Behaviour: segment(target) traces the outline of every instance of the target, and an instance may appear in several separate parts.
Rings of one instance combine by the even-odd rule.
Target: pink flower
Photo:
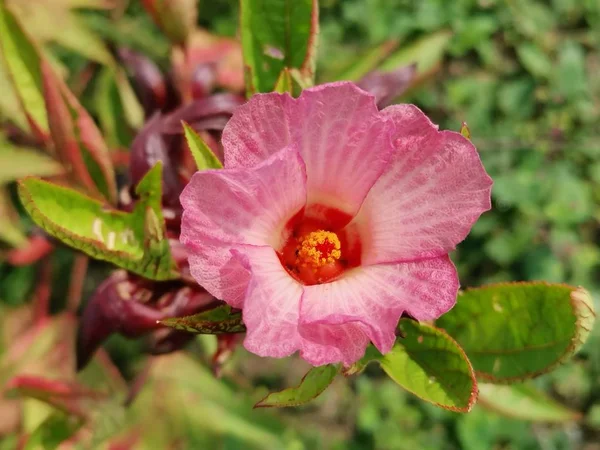
[[[183,215],[181,241],[188,247],[191,274],[209,293],[242,310],[247,332],[243,345],[250,351],[261,356],[284,357],[300,350],[300,356],[313,365],[342,362],[347,366],[361,358],[370,341],[384,354],[393,347],[398,320],[404,312],[419,320],[433,320],[454,307],[459,284],[456,271],[447,254],[466,236],[481,213],[490,208],[491,180],[484,170],[474,146],[457,132],[441,131],[414,105],[397,105],[378,111],[373,97],[349,82],[336,82],[305,90],[298,99],[275,93],[256,95],[237,110],[223,132],[225,169],[197,172],[182,194]]]

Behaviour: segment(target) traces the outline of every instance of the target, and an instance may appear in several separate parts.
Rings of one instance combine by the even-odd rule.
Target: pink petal
[[[303,337],[300,355],[304,360],[314,366],[318,366],[342,362],[345,366],[349,366],[364,356],[365,350],[369,343],[369,339],[363,330],[362,324],[349,322],[341,324],[315,324],[310,327],[309,338]],[[299,333],[303,334],[301,328]]]
[[[491,207],[490,196],[492,181],[485,171],[474,146],[458,133],[447,131],[440,132],[419,109],[412,105],[396,105],[381,111],[396,123],[396,151],[388,168],[371,190],[350,229],[355,228],[361,237],[363,247],[362,264],[372,264],[437,257],[446,254],[466,237],[477,218]]]
[[[295,115],[295,101],[289,94],[270,93],[254,95],[247,103],[237,108],[223,131],[222,142],[224,149],[225,168],[241,167],[251,167],[268,158],[273,154],[288,146],[292,142],[291,131],[297,119]]]
[[[368,192],[384,170],[393,150],[392,138],[393,126],[381,116],[376,106],[374,97],[362,90],[352,83],[341,82],[323,85],[310,89],[304,90],[298,100],[296,116],[300,119],[294,125],[293,134],[294,142],[298,143],[307,168],[308,186],[308,204],[318,204],[336,208],[352,216],[356,214]]]
[[[451,309],[455,303],[459,285],[455,267],[446,255],[445,257],[406,263],[383,264],[359,267],[346,273],[343,277],[330,283],[305,287],[300,306],[299,331],[304,340],[336,348],[327,359],[324,355],[321,361],[334,362],[341,360],[346,364],[350,364],[362,357],[369,339],[383,353],[389,352],[395,341],[395,329],[402,313],[406,312],[418,320],[432,320]],[[348,336],[351,332],[344,327],[353,326],[353,337]],[[364,339],[355,330],[363,332]],[[357,351],[356,345],[361,345],[361,350]]]
[[[301,339],[298,333],[298,321],[299,305],[302,292],[302,286],[290,276],[284,268],[275,252],[272,248],[264,246],[260,247],[246,245],[232,251],[243,263],[251,273],[251,280],[249,284],[243,312],[243,320],[248,330],[243,344],[247,350],[260,356],[279,357],[289,356],[300,348]]]
[[[306,89],[296,101],[287,95],[273,93],[256,95],[236,111],[223,132],[223,140],[226,167],[251,167],[290,143],[297,144],[307,168],[308,188],[308,204],[317,204],[338,209],[351,216],[355,215],[369,190],[381,174],[393,150],[392,142],[393,124],[379,113],[373,97],[350,82],[337,82]]]
[[[306,175],[304,165],[297,151],[289,148],[273,155],[268,159],[253,168],[210,170],[196,173],[181,195],[180,199],[184,209],[180,240],[188,247],[191,273],[199,284],[216,297],[224,300],[233,306],[241,307],[249,278],[246,270],[236,260],[232,260],[230,249],[238,244],[266,245],[276,248],[280,247],[288,237],[284,235],[286,223],[304,207],[306,198]]]

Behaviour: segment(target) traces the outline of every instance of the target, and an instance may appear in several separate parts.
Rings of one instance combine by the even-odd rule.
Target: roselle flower
[[[347,366],[360,359],[370,341],[384,354],[393,347],[398,320],[404,312],[418,320],[434,320],[454,306],[459,285],[456,270],[447,254],[466,236],[481,213],[490,208],[491,180],[484,170],[474,146],[457,132],[441,131],[414,105],[397,105],[378,111],[373,97],[347,81],[306,89],[297,100],[284,93],[259,94],[237,109],[223,133],[225,169],[197,172],[181,195],[183,211],[181,240],[188,248],[191,274],[209,293],[242,310],[247,332],[243,346],[260,356],[285,357],[299,350],[300,356],[313,365],[342,362]]]

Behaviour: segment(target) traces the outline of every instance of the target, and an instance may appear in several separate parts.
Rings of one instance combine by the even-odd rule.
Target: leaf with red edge
[[[40,63],[43,80],[43,89],[50,129],[56,152],[65,166],[71,169],[76,180],[91,193],[102,196],[112,202],[116,202],[116,186],[114,170],[105,142],[94,121],[63,82],[56,76],[48,63],[42,59]]]
[[[305,375],[298,386],[293,388],[288,388],[278,392],[271,393],[255,405],[254,408],[265,407],[286,407],[303,405],[311,401],[320,395],[333,381],[340,371],[340,366],[330,364],[311,368]]]
[[[258,92],[270,92],[276,84],[280,73],[286,67],[291,70],[296,69],[305,84],[313,84],[318,33],[318,0],[242,0],[240,4],[241,34],[244,62],[247,72],[246,82],[248,95]]]
[[[443,330],[405,318],[400,320],[399,328],[404,337],[398,340],[392,351],[382,356],[380,363],[385,372],[397,383],[410,392],[424,400],[446,409],[458,412],[469,412],[476,401],[478,391],[474,371],[462,348],[447,334]]]
[[[102,195],[111,201],[116,201],[116,185],[112,164],[104,141],[92,119],[62,81],[54,73],[48,62],[44,58],[42,53],[28,37],[10,11],[0,2],[0,43],[10,76],[32,129],[40,140],[49,143],[49,131],[58,155],[65,166],[72,169],[74,178],[93,195],[98,196]]]
[[[408,318],[402,318],[398,326],[401,336],[389,353],[382,355],[372,346],[368,347],[364,358],[348,368],[344,369],[344,375],[360,374],[370,362],[378,362],[390,378],[408,391],[420,398],[442,408],[457,412],[469,412],[476,401],[478,389],[474,371],[462,348],[445,332],[430,325],[420,323]]]
[[[241,313],[237,312],[232,312],[231,307],[227,305],[222,305],[204,312],[190,316],[159,320],[161,324],[183,331],[200,334],[211,334],[234,333],[245,332],[245,327],[242,321]]]
[[[6,387],[9,392],[13,394],[18,393],[19,395],[37,399],[55,407],[66,413],[82,418],[87,418],[87,414],[86,402],[102,399],[104,395],[86,387],[73,382],[68,382],[60,380],[49,379],[41,376],[21,375],[15,377],[8,382]]]
[[[136,204],[132,213],[107,208],[107,205],[73,190],[31,177],[21,180],[19,184],[19,195],[24,207],[38,225],[51,235],[94,258],[111,262],[130,271],[150,279],[162,280],[179,278],[179,274],[175,263],[171,255],[169,244],[165,236],[165,227],[161,204],[162,165],[159,161],[137,185],[136,192],[140,199]]]
[[[14,86],[21,105],[25,113],[31,129],[40,140],[47,140],[49,135],[48,119],[45,107],[42,84],[42,77],[38,50],[27,36],[14,16],[6,7],[4,0],[0,0],[0,49],[10,78]]]
[[[523,282],[496,284],[468,290],[459,294],[456,306],[437,320],[436,325],[442,327],[459,342],[469,357],[480,379],[494,383],[510,383],[535,377],[550,371],[576,353],[586,340],[594,324],[595,314],[592,299],[586,290],[580,287],[540,282]]]

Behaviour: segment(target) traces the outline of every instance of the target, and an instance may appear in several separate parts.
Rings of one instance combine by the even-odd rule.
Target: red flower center
[[[329,282],[340,276],[346,269],[360,265],[360,243],[354,241],[351,247],[347,239],[347,234],[345,230],[334,230],[324,221],[312,219],[305,219],[296,225],[290,224],[291,231],[289,239],[278,254],[281,262],[291,276],[303,284],[308,285],[320,284]]]

